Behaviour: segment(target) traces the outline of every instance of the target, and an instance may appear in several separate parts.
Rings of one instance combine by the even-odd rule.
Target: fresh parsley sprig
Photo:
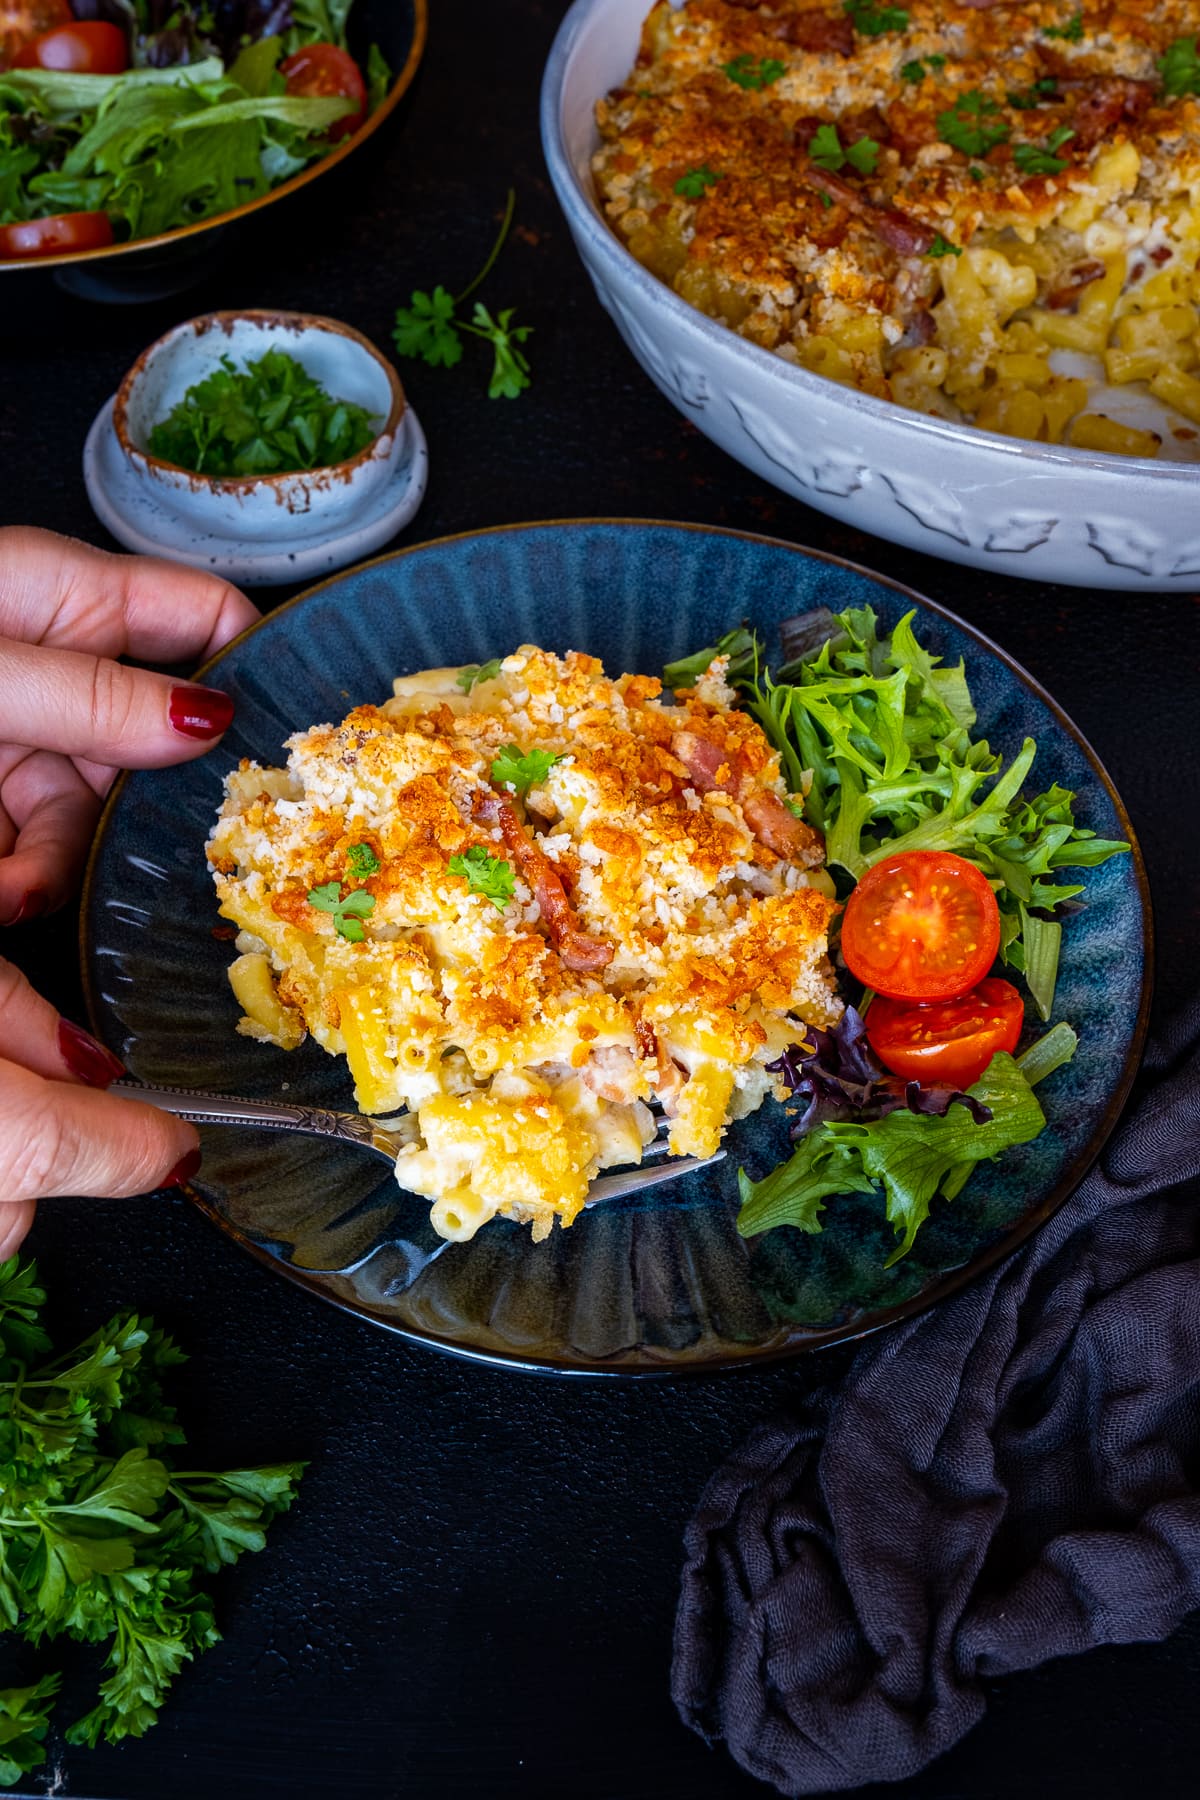
[[[940,259],[948,255],[957,256],[963,255],[963,248],[953,243],[944,237],[942,233],[937,232],[931,245],[924,255],[932,259]]]
[[[866,135],[843,149],[836,126],[826,123],[819,127],[809,144],[808,155],[813,163],[832,172],[836,172],[848,163],[861,173],[869,175],[874,172],[881,144]]]
[[[1023,143],[1015,144],[1012,149],[1013,162],[1025,175],[1055,175],[1068,166],[1068,159],[1053,154],[1076,135],[1072,129],[1062,125],[1050,134],[1045,146]]]
[[[984,157],[993,148],[1007,141],[1010,135],[1010,126],[1003,120],[992,117],[999,112],[998,103],[974,88],[962,95],[953,106],[939,113],[936,120],[939,137],[945,142],[969,157]]]
[[[1175,39],[1166,49],[1164,56],[1159,60],[1158,68],[1162,77],[1164,98],[1177,98],[1200,93],[1200,55],[1197,48],[1197,35]]]
[[[1074,42],[1080,42],[1084,35],[1084,24],[1082,12],[1077,12],[1066,25],[1059,27],[1051,26],[1041,27],[1041,35],[1046,38]]]
[[[748,52],[742,52],[721,67],[728,78],[741,88],[753,91],[761,91],[778,81],[786,72],[786,63],[773,58],[754,59]]]
[[[356,889],[343,896],[340,882],[333,880],[308,892],[307,900],[315,909],[332,915],[336,933],[350,942],[361,942],[364,938],[364,929],[361,921],[372,914],[376,903],[374,897],[364,889]]]
[[[517,796],[523,796],[531,786],[538,785],[544,781],[551,767],[561,759],[561,755],[537,747],[523,754],[515,743],[503,746],[491,765],[491,779],[499,785],[506,786]]]
[[[463,668],[456,678],[456,684],[464,693],[469,694],[476,684],[494,679],[501,669],[501,659],[494,658],[481,665],[473,665]]]
[[[946,55],[939,53],[931,53],[920,59],[913,59],[903,64],[899,72],[901,79],[910,84],[916,84],[922,82],[930,71],[937,71],[944,67],[947,61]]]
[[[292,1501],[304,1464],[215,1472],[175,1471],[170,1450],[185,1440],[163,1390],[163,1374],[185,1359],[169,1337],[136,1315],[118,1315],[68,1354],[43,1361],[52,1348],[38,1317],[45,1298],[33,1265],[12,1258],[0,1268],[0,1624],[35,1646],[62,1637],[107,1648],[98,1704],[65,1732],[68,1742],[92,1745],[140,1736],[154,1723],[174,1677],[185,1662],[218,1641],[212,1600],[201,1584],[203,1575],[263,1547],[266,1528]],[[44,1762],[46,1726],[60,1678],[47,1673],[33,1685],[0,1691],[0,1785],[10,1786]]]
[[[849,17],[854,28],[858,33],[872,37],[891,32],[905,32],[909,24],[909,12],[904,8],[876,5],[873,0],[843,0],[843,9]]]
[[[689,168],[674,184],[674,192],[682,197],[697,200],[702,198],[709,187],[716,185],[724,177],[704,165]]]
[[[358,879],[364,880],[379,872],[382,865],[378,856],[373,847],[363,841],[349,846],[347,852],[347,860],[351,874]]]
[[[482,845],[473,845],[464,852],[456,854],[450,858],[447,866],[449,874],[465,879],[471,892],[479,893],[494,904],[502,913],[513,898],[515,879],[513,868],[507,861],[493,857]]]
[[[490,342],[493,350],[493,363],[488,390],[489,398],[517,398],[530,384],[530,365],[522,347],[533,331],[531,326],[512,326],[513,308],[506,309],[493,316],[487,307],[477,300],[469,321],[459,316],[458,309],[482,284],[492,270],[510,230],[515,208],[515,190],[509,189],[499,232],[480,271],[457,296],[440,284],[430,291],[413,290],[408,307],[397,308],[392,338],[400,355],[418,357],[432,367],[454,367],[463,357],[462,333]]]

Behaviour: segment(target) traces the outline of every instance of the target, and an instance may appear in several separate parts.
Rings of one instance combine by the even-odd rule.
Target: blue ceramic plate
[[[910,1255],[889,1271],[883,1266],[894,1241],[879,1199],[855,1195],[830,1204],[820,1236],[783,1228],[746,1243],[735,1231],[737,1164],[762,1174],[786,1152],[786,1118],[774,1101],[732,1129],[725,1163],[639,1197],[589,1212],[536,1247],[523,1227],[496,1220],[468,1244],[444,1244],[431,1233],[424,1202],[399,1190],[373,1158],[320,1141],[209,1127],[197,1203],[244,1246],[308,1289],[401,1333],[470,1358],[572,1372],[643,1375],[753,1362],[852,1337],[933,1302],[1009,1250],[1050,1214],[1082,1176],[1114,1122],[1137,1065],[1148,1006],[1149,903],[1137,847],[1087,875],[1088,908],[1067,929],[1055,1013],[1077,1025],[1081,1049],[1040,1091],[1050,1124],[1037,1140],[981,1167],[955,1202],[935,1208]],[[781,618],[815,606],[873,605],[889,626],[915,604],[923,643],[949,660],[965,657],[982,735],[1011,755],[1027,734],[1038,741],[1037,782],[1076,789],[1080,821],[1106,837],[1133,837],[1113,785],[1075,728],[1026,674],[972,629],[912,593],[850,564],[763,538],[693,526],[599,521],[510,527],[421,545],[331,579],[275,612],[209,664],[203,678],[236,697],[236,722],[217,752],[197,763],[124,777],[108,805],[90,867],[84,906],[84,969],[94,1026],[140,1080],[346,1108],[354,1104],[345,1065],[310,1043],[290,1055],[239,1036],[203,847],[228,769],[244,756],[275,764],[290,732],[388,695],[394,674],[502,655],[523,642],[599,654],[610,671],[653,671],[749,617],[772,644]]]

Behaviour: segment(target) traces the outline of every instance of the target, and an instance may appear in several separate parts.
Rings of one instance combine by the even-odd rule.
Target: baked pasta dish
[[[1137,455],[1157,454],[1165,431],[1181,456],[1200,426],[1200,51],[1200,7],[1177,0],[912,0],[900,7],[863,0],[659,0],[645,21],[637,61],[626,83],[599,103],[595,181],[608,218],[635,256],[693,306],[791,362],[908,407],[1018,437]]]
[[[735,709],[722,658],[672,705],[650,676],[607,677],[595,657],[527,647],[483,667],[430,670],[395,681],[393,698],[291,737],[286,769],[244,763],[227,778],[225,802],[207,848],[223,915],[240,929],[230,979],[245,1015],[238,1030],[288,1050],[310,1033],[327,1052],[347,1057],[360,1109],[374,1115],[409,1109],[415,1133],[396,1163],[401,1186],[432,1199],[432,1223],[444,1237],[466,1239],[496,1213],[531,1223],[535,1240],[575,1218],[598,1169],[637,1161],[655,1133],[654,1101],[670,1116],[670,1150],[703,1158],[715,1152],[727,1122],[758,1107],[778,1080],[766,1067],[805,1032],[841,1016],[825,945],[834,903],[820,840],[783,784],[778,756],[751,717]]]

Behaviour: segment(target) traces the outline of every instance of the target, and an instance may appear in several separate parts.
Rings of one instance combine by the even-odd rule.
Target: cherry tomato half
[[[116,25],[101,20],[69,23],[46,32],[24,48],[15,58],[16,66],[67,72],[110,75],[124,72],[129,66],[128,46],[124,32]]]
[[[46,256],[87,250],[113,244],[113,231],[108,216],[102,212],[76,212],[57,215],[0,227],[0,259]]]
[[[980,1078],[997,1051],[1013,1052],[1019,1039],[1024,1011],[1021,995],[1008,981],[989,977],[966,995],[922,1006],[877,996],[868,1009],[866,1024],[869,1043],[886,1068],[907,1080],[918,1080],[922,1085],[945,1084],[965,1089]]]
[[[0,0],[0,68],[10,65],[19,52],[39,36],[55,27],[73,22],[68,0]]]
[[[367,117],[367,93],[363,77],[356,62],[347,52],[332,44],[320,42],[303,47],[280,63],[279,68],[285,78],[287,93],[309,97],[341,96],[355,102],[357,110],[336,120],[328,129],[328,136],[335,140],[355,132]]]
[[[841,949],[849,970],[865,985],[893,998],[928,1002],[967,993],[987,974],[999,949],[999,912],[995,897],[981,871],[963,859],[947,851],[909,851],[885,857],[866,872],[846,904],[842,926]]]

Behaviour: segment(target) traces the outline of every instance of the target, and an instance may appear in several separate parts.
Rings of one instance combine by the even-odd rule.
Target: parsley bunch
[[[38,1316],[45,1299],[34,1263],[0,1263],[0,1626],[36,1645],[62,1636],[107,1648],[97,1706],[67,1729],[68,1742],[96,1745],[146,1733],[182,1664],[219,1640],[212,1603],[200,1579],[264,1545],[266,1527],[291,1504],[304,1464],[294,1463],[219,1473],[175,1469],[172,1450],[186,1441],[161,1385],[163,1374],[185,1357],[150,1320],[119,1314],[74,1349],[56,1357]],[[45,1760],[44,1739],[59,1677],[49,1673],[31,1686],[0,1691],[0,1784],[10,1786]]]
[[[528,326],[515,327],[511,324],[514,309],[504,309],[495,316],[477,300],[469,323],[458,315],[458,309],[490,274],[509,231],[515,207],[515,192],[510,188],[501,227],[482,268],[457,297],[440,284],[431,291],[413,290],[409,306],[397,308],[392,340],[401,356],[418,356],[431,367],[454,367],[463,359],[462,333],[487,341],[493,349],[493,364],[488,390],[489,398],[517,398],[530,384],[530,365],[521,347],[534,329]]]
[[[214,372],[187,390],[182,400],[150,431],[149,448],[153,455],[188,470],[219,478],[275,474],[331,466],[352,458],[374,440],[380,425],[362,406],[332,398],[298,360],[282,351],[271,350],[240,368],[225,354]]]

